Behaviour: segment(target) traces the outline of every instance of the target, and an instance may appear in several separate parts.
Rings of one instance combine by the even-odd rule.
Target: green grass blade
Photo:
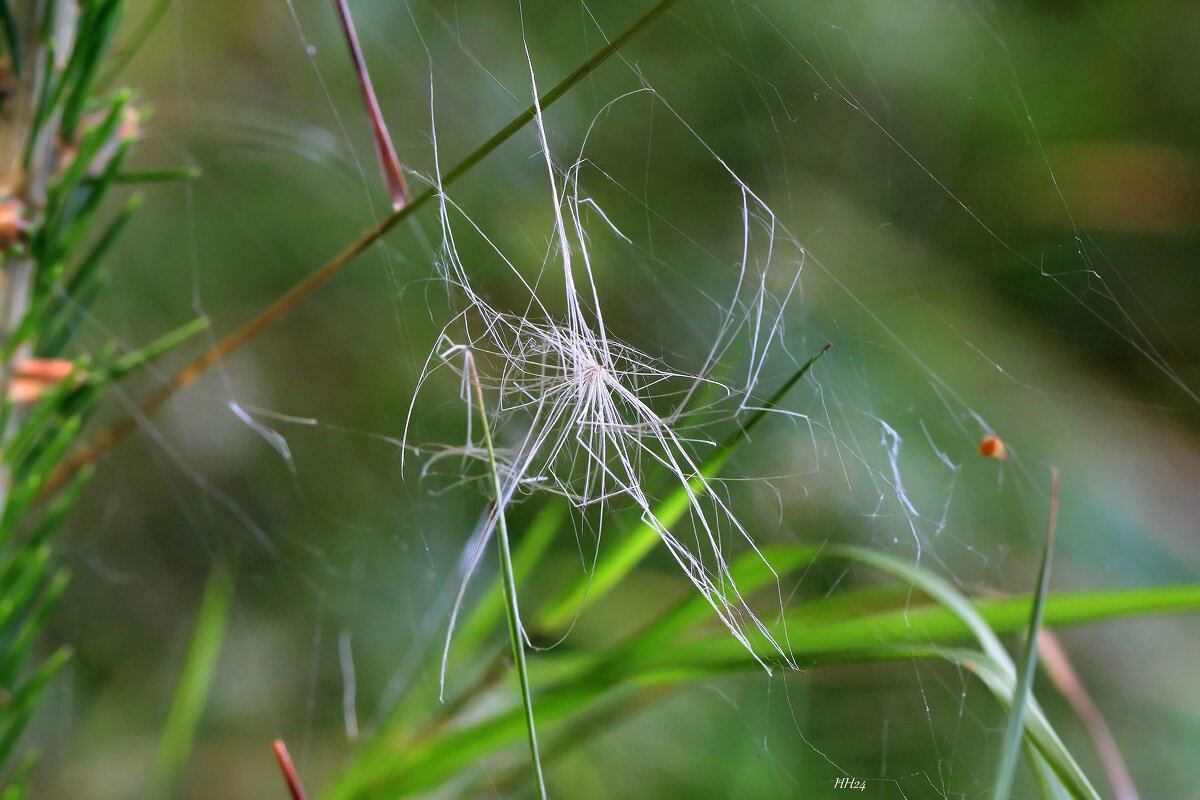
[[[500,661],[503,654],[488,641],[506,612],[506,602],[501,575],[496,575],[478,601],[465,612],[463,621],[457,626],[451,641],[448,662],[456,679],[473,672],[474,680],[463,686],[439,685],[439,673],[429,670],[409,683],[400,699],[385,711],[376,736],[357,752],[358,757],[369,759],[374,749],[398,746],[397,742],[455,713],[459,702],[465,702],[470,695],[495,682],[502,668]],[[513,551],[513,570],[517,586],[525,585],[563,523],[568,510],[566,503],[545,503],[528,523]],[[428,716],[429,710],[426,700],[430,691],[444,691],[447,702],[431,720]]]
[[[94,465],[78,473],[73,481],[48,502],[41,519],[26,541],[26,546],[34,547],[42,546],[61,525],[76,505],[84,487],[95,472]]]
[[[789,610],[786,623],[795,658],[802,660],[827,657],[831,654],[856,652],[875,644],[915,646],[924,643],[957,645],[977,640],[975,630],[956,613],[936,604],[910,605],[874,613],[827,615],[820,612],[820,604],[808,604]],[[1132,617],[1169,613],[1194,613],[1200,610],[1200,585],[1144,590],[1078,593],[1047,597],[1043,623],[1048,627],[1066,627]],[[749,657],[743,646],[723,633],[722,629],[713,628],[703,639],[625,652],[621,668],[680,668],[699,665],[715,670],[744,668]],[[1018,633],[1027,627],[1033,598],[1025,596],[979,602],[975,617],[989,628],[993,635]],[[569,657],[582,663],[582,656],[574,655]],[[604,663],[615,665],[615,658]]]
[[[51,80],[44,80],[37,95],[32,116],[32,121],[22,154],[21,163],[24,169],[29,169],[38,138],[50,112],[51,104],[53,99],[55,82]],[[44,75],[53,75],[56,62],[56,48],[52,40],[45,43],[41,67]],[[53,15],[54,4],[49,4],[45,18],[49,20]]]
[[[1049,516],[1046,537],[1039,570],[1038,581],[1031,608],[1029,623],[1018,666],[1018,677],[1012,701],[1012,708],[1002,745],[997,773],[993,789],[993,800],[1008,800],[1015,774],[1023,737],[1025,713],[1031,698],[1033,681],[1037,665],[1037,644],[1042,623],[1045,600],[1048,593],[1053,549],[1056,530],[1059,493],[1059,473],[1056,467],[1052,472]]]
[[[82,425],[82,418],[76,415],[62,421],[58,428],[47,435],[45,442],[29,455],[23,458],[14,471],[21,474],[8,496],[3,512],[3,520],[0,524],[5,530],[13,529],[38,496],[54,465],[58,463],[73,443]]]
[[[196,731],[210,688],[227,628],[234,590],[233,578],[222,566],[215,566],[208,578],[179,680],[174,693],[163,734],[160,740],[151,778],[152,796],[163,798],[172,796],[192,748]]]
[[[32,598],[38,590],[48,570],[50,555],[49,548],[41,547],[18,552],[5,569],[0,587],[0,641],[5,641],[9,630],[24,613]]]
[[[1027,736],[1024,741],[1024,749],[1028,759],[1033,768],[1034,775],[1043,800],[1072,800],[1073,795],[1064,785],[1053,768]]]
[[[639,524],[631,532],[608,544],[590,573],[582,576],[563,593],[545,604],[538,619],[537,630],[559,631],[567,627],[580,611],[605,595],[623,580],[659,543],[659,535],[656,529],[647,524]],[[777,408],[789,392],[831,347],[826,345],[795,371],[781,387],[774,392],[761,409],[754,412],[738,430],[717,447],[702,464],[699,471],[701,477],[693,480],[690,487],[677,486],[654,511],[655,518],[666,528],[672,527],[688,511],[691,494],[703,489],[704,482],[715,477],[736,448],[747,439],[749,434],[771,409]]]
[[[103,261],[141,204],[139,195],[133,195],[125,204],[114,220],[109,223],[70,275],[61,291],[53,293],[48,300],[41,324],[38,346],[39,353],[45,356],[56,357],[61,353],[89,311],[100,291],[106,284],[106,276],[101,268]]]
[[[532,767],[540,800],[547,800],[547,796],[536,731],[532,694],[525,652],[524,634],[521,626],[516,583],[506,521],[506,504],[499,467],[496,458],[482,389],[473,359],[468,361],[475,393],[481,426],[481,434],[486,447],[493,491],[493,502],[491,513],[495,515],[496,535],[500,556],[502,582],[510,642],[519,685]]]
[[[735,560],[730,566],[730,577],[741,593],[746,596],[811,563],[820,554],[820,549],[815,547],[762,548],[762,557],[757,553],[747,553]],[[705,597],[690,592],[686,599],[654,620],[621,648],[625,653],[658,646],[664,641],[675,638],[702,621],[710,617],[711,607]]]
[[[512,559],[503,511],[498,510],[500,520],[497,539],[499,544],[503,582],[507,602],[506,606],[509,635],[521,692],[522,706],[530,750],[532,767],[540,800],[548,800],[537,740],[532,693],[525,653],[525,644],[518,613],[516,581],[513,572]]]
[[[428,718],[429,708],[425,701],[430,691],[439,691],[437,671],[429,671],[408,686],[402,699],[388,711],[375,736],[356,752],[355,764],[366,763],[378,757],[384,758],[425,729],[439,725],[441,720],[451,718],[481,687],[492,685],[500,674],[502,652],[490,646],[488,640],[506,613],[506,599],[501,576],[497,575],[477,603],[472,606],[454,633],[448,662],[457,674],[468,669],[474,670],[477,679],[465,688],[444,687],[448,701],[432,719]],[[546,552],[567,515],[568,507],[565,503],[544,503],[525,528],[513,552],[513,572],[518,586],[523,586]],[[344,777],[354,774],[353,767]]]
[[[46,213],[46,220],[42,229],[35,238],[35,247],[45,260],[50,244],[59,249],[63,245],[58,240],[65,227],[71,220],[69,200],[73,192],[78,188],[90,169],[94,159],[117,132],[130,97],[129,92],[119,92],[107,106],[105,115],[101,121],[85,133],[73,159],[52,183]],[[99,188],[93,181],[93,193]]]
[[[919,589],[959,619],[968,627],[986,653],[1000,665],[1007,665],[1012,672],[1011,659],[993,630],[971,602],[949,582],[933,573],[887,553],[851,545],[831,545],[825,549],[825,555],[842,558],[864,564],[889,574],[914,587]]]
[[[880,600],[890,598],[895,606],[863,615],[860,603],[847,601],[831,609],[827,600],[790,609],[786,618],[797,661],[807,664],[893,659],[915,648],[952,645],[976,640],[1001,658],[987,657],[993,673],[1001,675],[1010,687],[1015,685],[1015,670],[997,636],[1021,631],[1028,626],[1032,597],[989,598],[972,603],[950,584],[933,573],[885,553],[848,546],[826,546],[819,555],[848,559],[883,571],[920,590],[923,595],[909,596],[900,588],[869,593],[869,608],[877,608]],[[534,685],[555,687],[539,691],[538,721],[548,726],[571,717],[571,702],[581,714],[623,686],[664,685],[758,667],[742,646],[713,625],[707,638],[683,644],[670,640],[707,616],[700,607],[687,600],[668,615],[662,626],[652,625],[619,652],[543,655],[529,664]],[[502,719],[493,717],[460,738],[457,734],[370,748],[336,786],[330,796],[336,799],[386,797],[428,789],[487,754],[514,744],[524,729],[519,709]],[[1045,598],[1044,621],[1047,627],[1061,627],[1150,614],[1200,612],[1200,584],[1139,589],[1058,594]],[[764,548],[764,556],[781,577],[804,566],[812,556],[811,549]],[[732,566],[749,591],[769,584],[771,572],[749,553]],[[1072,773],[1075,786],[1088,785],[1079,773]],[[1073,771],[1069,763],[1060,760],[1057,770]],[[935,602],[921,603],[924,594]]]
[[[946,657],[943,649],[977,639],[976,626],[982,626],[992,636],[1020,632],[1027,624],[1033,599],[1027,596],[982,601],[966,622],[959,612],[939,605],[917,605],[861,616],[823,615],[819,602],[793,609],[788,618],[797,661],[807,666],[920,657]],[[596,708],[596,704],[640,687],[667,686],[733,672],[761,669],[742,646],[717,628],[706,640],[684,645],[675,644],[614,656],[610,653],[545,655],[529,663],[534,685],[549,686],[538,693],[538,723],[545,728]],[[514,709],[461,729],[451,728],[434,739],[405,743],[402,747],[373,749],[369,758],[359,760],[328,795],[335,800],[390,798],[430,789],[488,755],[518,743],[525,730],[521,709]],[[1143,615],[1200,611],[1200,584],[1150,589],[1076,593],[1045,598],[1045,625],[1061,627]],[[1006,704],[1011,702],[1015,679],[1009,665],[970,650],[970,664],[984,663],[986,682]],[[1060,758],[1053,772],[1070,772],[1075,789],[1089,784],[1072,763]],[[1024,724],[1049,727],[1037,704],[1030,704],[1030,716]],[[1053,731],[1040,734],[1045,747],[1054,747]],[[1075,797],[1095,797],[1083,790]]]
[[[1022,732],[1046,760],[1047,764],[1073,797],[1079,800],[1101,800],[1099,795],[1059,737],[1038,705],[1030,697],[1026,705],[1026,713],[1022,715]],[[1005,666],[983,656],[976,660],[964,659],[961,663],[977,675],[1001,702],[1010,709],[1010,720],[1018,689],[1015,681]]]
[[[36,708],[37,702],[51,679],[71,656],[67,649],[60,649],[52,655],[8,698],[0,718],[0,764],[6,763],[14,747],[24,731]]]
[[[36,749],[31,748],[26,751],[19,764],[8,779],[3,792],[0,796],[0,800],[20,800],[26,797],[33,772],[39,760],[40,754]]]
[[[512,566],[517,585],[523,585],[547,550],[559,528],[566,521],[568,507],[566,503],[552,502],[544,505],[529,523],[513,553]],[[452,648],[451,662],[456,661],[455,654],[463,655],[481,652],[487,637],[505,612],[506,603],[502,582],[498,577],[474,606],[456,633]]]

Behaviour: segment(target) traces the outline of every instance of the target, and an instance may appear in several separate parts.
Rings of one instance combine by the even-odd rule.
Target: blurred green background
[[[763,379],[768,388],[827,340],[836,346],[787,404],[814,422],[778,419],[737,456],[729,489],[740,518],[761,542],[857,541],[918,559],[972,590],[1029,591],[1033,581],[1051,463],[1064,471],[1056,590],[1196,581],[1200,568],[1199,415],[1200,311],[1200,5],[1190,2],[684,1],[546,113],[549,140],[560,165],[573,164],[590,123],[588,191],[638,249],[597,246],[597,286],[615,335],[684,368],[701,359],[713,330],[712,298],[726,298],[742,246],[741,198],[713,154],[751,185],[809,252],[780,346]],[[317,791],[354,751],[344,709],[349,687],[362,735],[443,637],[453,568],[484,500],[478,491],[420,478],[419,458],[401,467],[398,443],[421,366],[455,307],[433,269],[440,232],[432,208],[407,223],[288,317],[177,398],[104,461],[59,550],[75,577],[50,633],[77,651],[40,724],[47,754],[40,796],[90,799],[142,797],[205,577],[216,563],[237,572],[233,618],[182,795],[191,798],[284,797],[268,742],[283,735],[310,789]],[[384,214],[387,208],[352,72],[330,2],[178,0],[125,77],[154,112],[136,157],[141,168],[194,163],[204,176],[187,186],[154,186],[114,258],[115,282],[91,321],[90,336],[138,343],[199,314],[217,337],[235,327]],[[549,771],[559,798],[825,798],[841,773],[871,779],[868,797],[973,797],[985,792],[1004,717],[985,690],[951,665],[907,663],[728,678],[681,692],[594,737]],[[531,92],[517,2],[359,0],[351,3],[385,116],[414,186],[432,172],[431,89],[442,165],[452,164],[528,104]],[[1200,633],[1194,616],[1109,624],[1064,632],[1063,641],[1110,724],[1144,798],[1200,798]],[[551,240],[550,197],[533,130],[525,130],[454,186],[450,195],[528,277],[537,276]],[[649,7],[643,0],[525,0],[523,29],[543,91]],[[564,647],[611,639],[689,589],[662,553],[582,619]],[[465,420],[454,377],[439,374],[421,394],[410,442],[461,443]],[[521,288],[474,236],[459,245],[480,289],[497,308],[523,307]],[[1086,736],[1050,687],[1038,692],[1088,773],[1104,781]],[[528,599],[580,569],[580,544],[567,532]],[[858,576],[817,569],[793,589],[816,596]],[[990,428],[1010,444],[1005,463],[978,457],[977,442]],[[288,459],[235,413],[235,405],[284,438]],[[608,102],[647,83],[663,98],[630,97],[597,118]],[[911,519],[890,483],[898,477],[919,516]],[[133,3],[127,31],[150,4]],[[131,404],[152,382],[126,387]]]

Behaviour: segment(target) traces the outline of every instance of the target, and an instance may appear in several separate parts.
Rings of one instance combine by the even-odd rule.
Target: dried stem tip
[[[291,797],[295,800],[306,800],[306,796],[286,746],[282,739],[277,739],[272,742],[272,749],[280,768]]]
[[[407,204],[408,190],[393,144],[383,119],[359,43],[355,27],[345,0],[335,0],[335,7],[345,35],[371,126],[374,143],[381,170],[393,207],[397,211]]]

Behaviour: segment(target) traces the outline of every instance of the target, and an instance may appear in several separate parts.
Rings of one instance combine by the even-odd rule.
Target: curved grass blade
[[[1056,531],[1059,496],[1059,472],[1055,467],[1052,472],[1049,515],[1045,542],[1040,565],[1037,586],[1031,606],[1031,615],[1020,657],[1018,676],[1012,700],[1012,709],[1003,740],[997,774],[993,789],[993,800],[1007,800],[1011,791],[1022,742],[1026,710],[1031,701],[1033,679],[1036,671],[1039,634],[1041,630],[1045,600],[1048,593],[1052,555]]]
[[[824,613],[816,603],[792,609],[788,619],[797,662],[812,666],[918,657],[946,657],[937,647],[949,647],[976,639],[980,626],[992,637],[1018,632],[1027,625],[1032,597],[982,600],[967,619],[943,605],[902,607],[863,616]],[[545,728],[596,708],[598,703],[629,698],[631,692],[760,668],[743,647],[718,629],[705,640],[681,645],[674,642],[623,653],[543,655],[529,663],[533,684],[547,687],[538,693],[538,721]],[[335,800],[391,798],[431,789],[473,764],[519,742],[525,733],[522,709],[513,709],[471,725],[440,728],[431,739],[406,743],[400,748],[373,748],[354,763],[328,795]],[[1052,595],[1046,598],[1044,620],[1047,626],[1061,627],[1143,615],[1200,611],[1200,584],[1149,589]],[[982,664],[983,675],[1010,698],[1016,681],[1010,665],[971,650],[971,664]],[[1089,786],[1071,761],[1063,760],[1055,770],[1074,775],[1075,797],[1095,798],[1080,787]],[[1040,725],[1045,716],[1032,717],[1032,703],[1029,725]],[[909,564],[896,562],[897,573],[913,569]],[[930,574],[929,586],[936,590],[941,579]],[[1047,734],[1041,736],[1049,748],[1054,740]]]
[[[1038,753],[1073,797],[1079,800],[1101,800],[1099,795],[1059,737],[1038,705],[1030,698],[1026,705],[1026,713],[1022,715],[1022,734],[1035,746]],[[974,661],[964,660],[963,665],[977,675],[1010,710],[1014,707],[1018,688],[1006,666],[985,657]],[[1035,760],[1035,772],[1041,776],[1040,780],[1050,782]]]

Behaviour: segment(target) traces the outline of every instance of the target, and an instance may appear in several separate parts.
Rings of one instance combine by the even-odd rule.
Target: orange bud
[[[8,396],[14,404],[27,404],[35,402],[47,392],[71,376],[76,370],[74,362],[66,359],[48,359],[26,358],[17,362],[9,381]]]
[[[0,202],[0,248],[6,248],[15,243],[25,230],[26,226],[24,216],[24,205],[19,199],[10,199]]]

